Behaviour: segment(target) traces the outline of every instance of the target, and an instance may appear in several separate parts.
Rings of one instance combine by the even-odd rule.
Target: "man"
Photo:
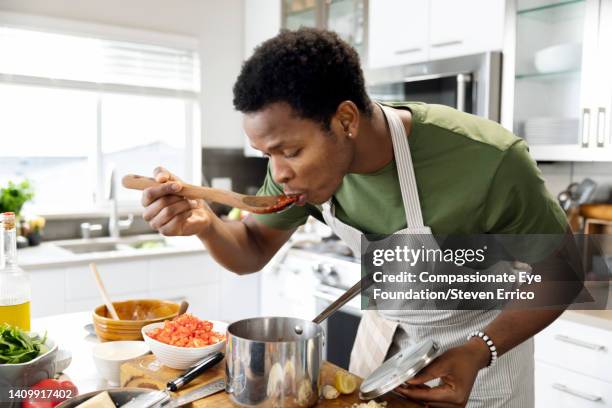
[[[244,64],[234,88],[234,105],[244,114],[243,125],[252,146],[269,158],[268,174],[259,194],[299,194],[297,205],[282,213],[249,216],[242,222],[221,221],[204,203],[186,200],[180,196],[181,182],[165,169],[156,169],[155,177],[166,184],[143,192],[144,219],[164,235],[197,235],[218,262],[238,274],[259,271],[310,215],[326,223],[358,253],[360,233],[513,234],[547,233],[564,234],[566,227],[564,214],[546,190],[540,174],[523,141],[493,122],[443,106],[411,103],[382,106],[371,101],[367,95],[357,53],[333,33],[311,29],[283,32],[262,44]],[[365,376],[393,350],[398,350],[411,338],[429,337],[441,342],[443,353],[398,393],[439,407],[533,407],[533,336],[559,316],[559,311],[473,311],[466,320],[453,313],[438,316],[440,321],[415,321],[416,316],[369,313],[362,320],[352,357],[351,370]],[[471,331],[481,331],[491,338],[496,350],[478,335],[465,340]],[[370,330],[379,333],[382,340],[367,344]],[[439,377],[441,384],[432,388],[422,385]],[[494,351],[500,359],[495,364]]]

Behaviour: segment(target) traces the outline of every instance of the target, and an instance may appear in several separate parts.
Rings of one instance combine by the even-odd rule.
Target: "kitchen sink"
[[[115,243],[110,242],[108,243],[103,243],[78,243],[58,245],[60,248],[65,249],[75,254],[79,254],[97,252],[101,252],[116,251],[121,249],[121,246]]]
[[[81,254],[120,251],[133,251],[149,249],[160,248],[168,246],[165,238],[158,235],[141,235],[137,236],[116,238],[103,238],[85,239],[56,242],[55,245],[60,248],[68,251],[74,254]]]

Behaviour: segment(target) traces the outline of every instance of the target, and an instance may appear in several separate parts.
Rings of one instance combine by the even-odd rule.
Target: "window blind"
[[[197,51],[190,49],[184,49],[126,41],[111,40],[94,37],[42,31],[4,26],[0,26],[0,74],[4,81],[17,81],[38,83],[64,81],[73,81],[76,87],[94,88],[102,90],[106,88],[114,90],[118,87],[134,87],[192,93],[200,93],[200,71]]]

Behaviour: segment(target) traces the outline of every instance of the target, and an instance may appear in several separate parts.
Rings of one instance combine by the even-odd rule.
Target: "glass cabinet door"
[[[526,139],[530,146],[549,145],[582,146],[583,127],[589,126],[590,119],[585,107],[589,97],[587,93],[590,88],[586,70],[586,49],[591,44],[585,24],[587,17],[587,4],[590,0],[542,1],[519,1],[516,20],[514,118],[513,129],[516,134]]]
[[[326,0],[325,25],[328,30],[335,31],[343,39],[353,46],[361,56],[365,55],[364,50],[365,26],[366,4],[366,0]]]
[[[320,18],[317,5],[318,0],[283,0],[283,27],[291,30],[295,30],[303,26],[306,27],[318,27]]]

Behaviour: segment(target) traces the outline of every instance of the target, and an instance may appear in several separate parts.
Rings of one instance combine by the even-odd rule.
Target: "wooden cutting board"
[[[160,364],[153,355],[147,355],[140,358],[133,360],[122,365],[120,379],[122,387],[136,387],[160,390],[165,389],[166,383],[180,375],[182,371],[169,368]],[[178,391],[178,396],[186,393],[201,385],[216,379],[224,377],[224,362],[221,362],[195,379],[184,388]],[[187,406],[195,408],[231,408],[236,406],[230,402],[229,396],[224,392],[222,392],[197,401]],[[360,402],[357,391],[350,395],[342,395],[334,400],[327,400],[321,399],[317,406],[319,408],[350,408],[352,404]],[[423,406],[416,403],[408,401],[391,393],[380,400],[388,402],[387,408],[403,407],[408,408],[417,408]],[[324,362],[321,373],[322,379],[322,384],[333,384],[335,372],[342,369],[328,362]],[[358,379],[359,384],[362,379]]]

